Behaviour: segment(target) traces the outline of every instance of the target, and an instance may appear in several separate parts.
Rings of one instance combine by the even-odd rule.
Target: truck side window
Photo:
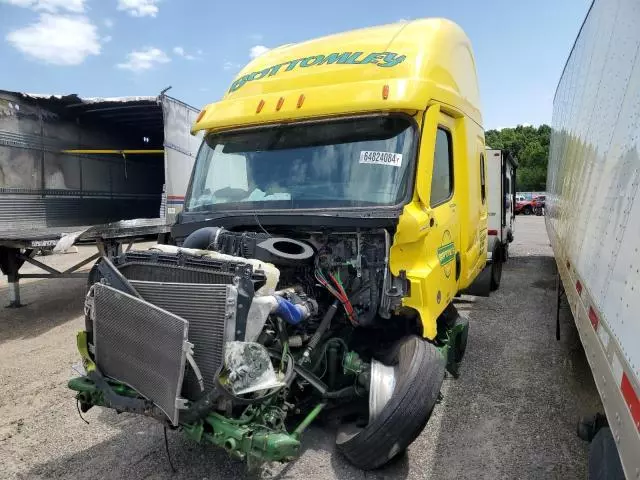
[[[431,187],[430,204],[433,207],[443,203],[449,199],[453,192],[454,181],[453,176],[453,166],[452,143],[450,131],[438,127],[436,139],[434,159],[434,164]]]
[[[481,191],[481,195],[482,203],[484,204],[486,200],[486,190],[485,167],[485,161],[484,154],[480,154],[480,173]]]

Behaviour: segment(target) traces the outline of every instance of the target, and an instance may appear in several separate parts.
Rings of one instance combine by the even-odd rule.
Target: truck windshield
[[[410,120],[403,116],[385,116],[342,119],[327,122],[279,125],[266,128],[207,135],[199,151],[191,184],[185,204],[187,211],[277,209],[358,207],[396,205],[405,198],[415,155],[415,128]]]

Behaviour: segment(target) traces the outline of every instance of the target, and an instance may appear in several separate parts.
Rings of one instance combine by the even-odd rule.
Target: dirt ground
[[[83,327],[82,310],[85,280],[48,280],[24,282],[22,290],[23,309],[0,309],[0,478],[145,479],[149,478],[214,479],[264,478],[283,479],[419,479],[586,478],[587,445],[574,434],[578,416],[600,410],[598,396],[569,311],[563,310],[561,341],[555,341],[555,268],[542,217],[518,217],[510,261],[505,266],[500,290],[489,298],[463,297],[456,305],[470,320],[471,328],[468,348],[460,379],[446,378],[441,401],[423,433],[399,459],[382,470],[364,473],[350,466],[333,447],[333,431],[314,426],[303,436],[303,452],[299,459],[287,465],[266,465],[256,473],[247,473],[245,464],[229,459],[223,451],[211,446],[196,445],[177,432],[169,432],[169,447],[177,473],[172,473],[164,449],[162,427],[150,419],[94,408],[85,415],[89,425],[79,418],[72,392],[65,386],[78,359],[75,348],[75,332]],[[43,258],[46,263],[70,265],[93,252],[85,246],[78,253]],[[0,284],[0,302],[8,303],[6,278]]]

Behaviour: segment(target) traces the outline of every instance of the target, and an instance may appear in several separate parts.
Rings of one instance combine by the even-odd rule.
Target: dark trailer
[[[76,270],[103,254],[114,254],[133,239],[167,233],[179,206],[172,199],[183,197],[188,179],[183,172],[190,172],[199,139],[190,138],[189,128],[198,113],[196,109],[166,95],[138,97],[82,98],[75,95],[34,95],[0,90],[0,269],[9,279],[10,306],[20,306],[19,279],[82,276]],[[61,251],[76,243],[97,243],[98,253],[70,270],[60,272],[35,259],[36,252]],[[40,274],[20,274],[19,269],[25,262],[32,263],[47,272]]]

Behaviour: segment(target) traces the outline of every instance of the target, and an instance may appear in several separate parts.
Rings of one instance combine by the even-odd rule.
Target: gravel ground
[[[72,393],[64,387],[78,358],[74,347],[76,331],[82,328],[83,280],[24,282],[21,296],[27,307],[0,311],[0,478],[142,479],[147,478],[221,479],[260,478],[289,479],[349,479],[372,478],[402,479],[519,478],[585,478],[587,447],[574,433],[577,417],[600,410],[598,396],[574,326],[566,309],[563,313],[561,342],[555,341],[555,268],[542,217],[518,217],[516,235],[509,262],[505,266],[500,290],[490,298],[463,297],[457,306],[470,319],[471,329],[468,348],[460,379],[445,379],[442,399],[423,433],[400,458],[382,470],[364,473],[350,466],[333,448],[333,431],[313,426],[303,437],[303,453],[299,459],[287,465],[267,465],[249,475],[244,464],[229,459],[225,453],[213,447],[195,445],[177,432],[169,432],[169,445],[177,474],[172,473],[165,454],[161,426],[147,419],[96,408],[85,414],[89,426],[78,417]],[[79,253],[45,258],[45,262],[68,266],[92,251],[82,247]],[[6,283],[0,283],[0,299],[7,301]]]

